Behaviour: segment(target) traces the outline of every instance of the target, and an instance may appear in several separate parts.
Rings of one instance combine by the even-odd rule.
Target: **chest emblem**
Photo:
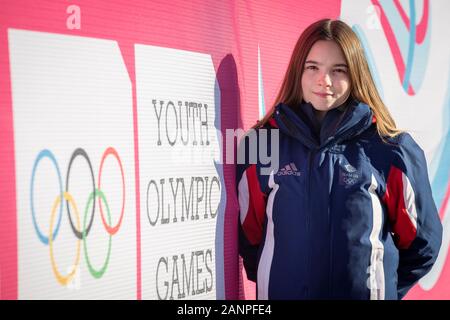
[[[357,183],[361,176],[360,172],[354,167],[351,164],[347,163],[345,165],[341,165],[339,168],[339,184],[347,187],[351,187]]]

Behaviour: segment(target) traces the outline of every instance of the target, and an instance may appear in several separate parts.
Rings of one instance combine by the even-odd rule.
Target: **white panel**
[[[205,54],[152,46],[135,45],[138,114],[141,209],[142,269],[142,298],[147,299],[213,299],[223,297],[223,283],[216,283],[216,272],[222,273],[223,261],[216,261],[216,256],[223,258],[223,222],[224,202],[220,203],[224,190],[222,168],[220,163],[220,142],[217,136],[220,122],[220,94],[211,57]],[[189,217],[183,216],[183,184],[187,203],[191,202]],[[197,103],[196,108],[186,108],[185,103]]]
[[[136,299],[136,228],[134,151],[131,83],[117,43],[113,41],[10,29],[8,34],[10,54],[15,142],[17,195],[18,247],[18,287],[20,299],[102,299],[107,298]],[[109,237],[103,225],[97,199],[92,227],[86,239],[86,247],[80,241],[80,257],[73,280],[64,286],[58,282],[51,264],[49,245],[40,240],[33,224],[31,205],[31,191],[33,195],[36,225],[47,238],[50,230],[50,216],[54,202],[61,193],[55,167],[48,157],[44,157],[37,165],[34,175],[34,187],[30,188],[34,164],[41,150],[46,149],[52,152],[58,164],[64,189],[66,183],[67,171],[71,155],[78,148],[84,148],[91,162],[96,187],[98,183],[100,165],[103,153],[112,146],[117,152],[122,163],[125,185],[125,200],[124,215],[119,229],[111,238],[110,258],[103,274],[99,279],[94,278],[87,267],[86,252],[93,267],[100,270],[107,258]],[[111,211],[111,226],[119,222],[122,206],[122,177],[120,167],[116,159],[110,155],[106,159],[102,170],[101,187]],[[77,238],[71,230],[64,203],[60,227],[53,242],[53,255],[58,271],[64,276],[72,270],[76,255]],[[78,209],[81,223],[84,219],[88,196],[93,191],[91,174],[84,158],[78,156],[73,163],[70,173],[69,190]],[[87,216],[89,224],[91,206]],[[57,208],[55,217],[60,216]]]

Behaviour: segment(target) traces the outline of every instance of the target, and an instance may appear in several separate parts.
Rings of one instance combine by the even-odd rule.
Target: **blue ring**
[[[34,179],[36,171],[39,161],[45,157],[48,157],[53,163],[56,169],[58,177],[60,188],[60,194],[61,198],[60,205],[59,216],[56,228],[53,234],[52,238],[55,240],[60,226],[62,214],[63,202],[63,194],[62,181],[60,171],[56,159],[50,150],[44,149],[38,155],[36,159],[33,167],[31,179],[30,194],[30,200],[31,210],[33,222],[34,227],[41,242],[48,246],[49,238],[42,233],[37,224],[36,220],[36,216],[34,208],[34,199],[33,195]]]

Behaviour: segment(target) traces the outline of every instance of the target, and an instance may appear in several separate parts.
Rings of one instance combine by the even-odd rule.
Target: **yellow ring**
[[[64,276],[59,272],[54,258],[53,249],[53,233],[52,235],[53,226],[56,214],[56,209],[59,205],[61,201],[61,196],[59,195],[56,199],[53,206],[51,214],[50,225],[49,245],[50,249],[50,257],[53,271],[55,275],[57,280],[61,285],[65,286],[71,281],[75,274],[77,270],[78,265],[80,261],[80,249],[81,241],[79,238],[77,241],[77,249],[75,262],[72,271],[68,275]],[[68,192],[64,192],[64,199],[68,201],[69,205],[70,203],[74,209],[78,231],[81,228],[80,223],[80,218],[78,210],[72,196]]]

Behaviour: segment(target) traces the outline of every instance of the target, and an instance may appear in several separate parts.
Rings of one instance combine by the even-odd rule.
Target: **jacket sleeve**
[[[398,282],[398,298],[402,299],[411,287],[431,269],[438,256],[442,239],[442,227],[433,198],[427,171],[427,165],[424,153],[409,134],[403,133],[400,137],[398,147],[395,151],[389,171],[384,199],[387,206],[391,228],[396,245],[399,251]]]
[[[250,164],[246,156],[246,163],[240,164],[238,160],[237,169],[237,190],[239,206],[239,224],[238,228],[239,238],[239,254],[243,259],[243,263],[249,280],[256,282],[257,272],[257,256],[259,245],[262,239],[264,225],[266,202],[266,196],[261,189],[258,177],[257,164]],[[238,152],[246,152],[247,155],[249,151],[244,149],[245,146],[241,143]]]

